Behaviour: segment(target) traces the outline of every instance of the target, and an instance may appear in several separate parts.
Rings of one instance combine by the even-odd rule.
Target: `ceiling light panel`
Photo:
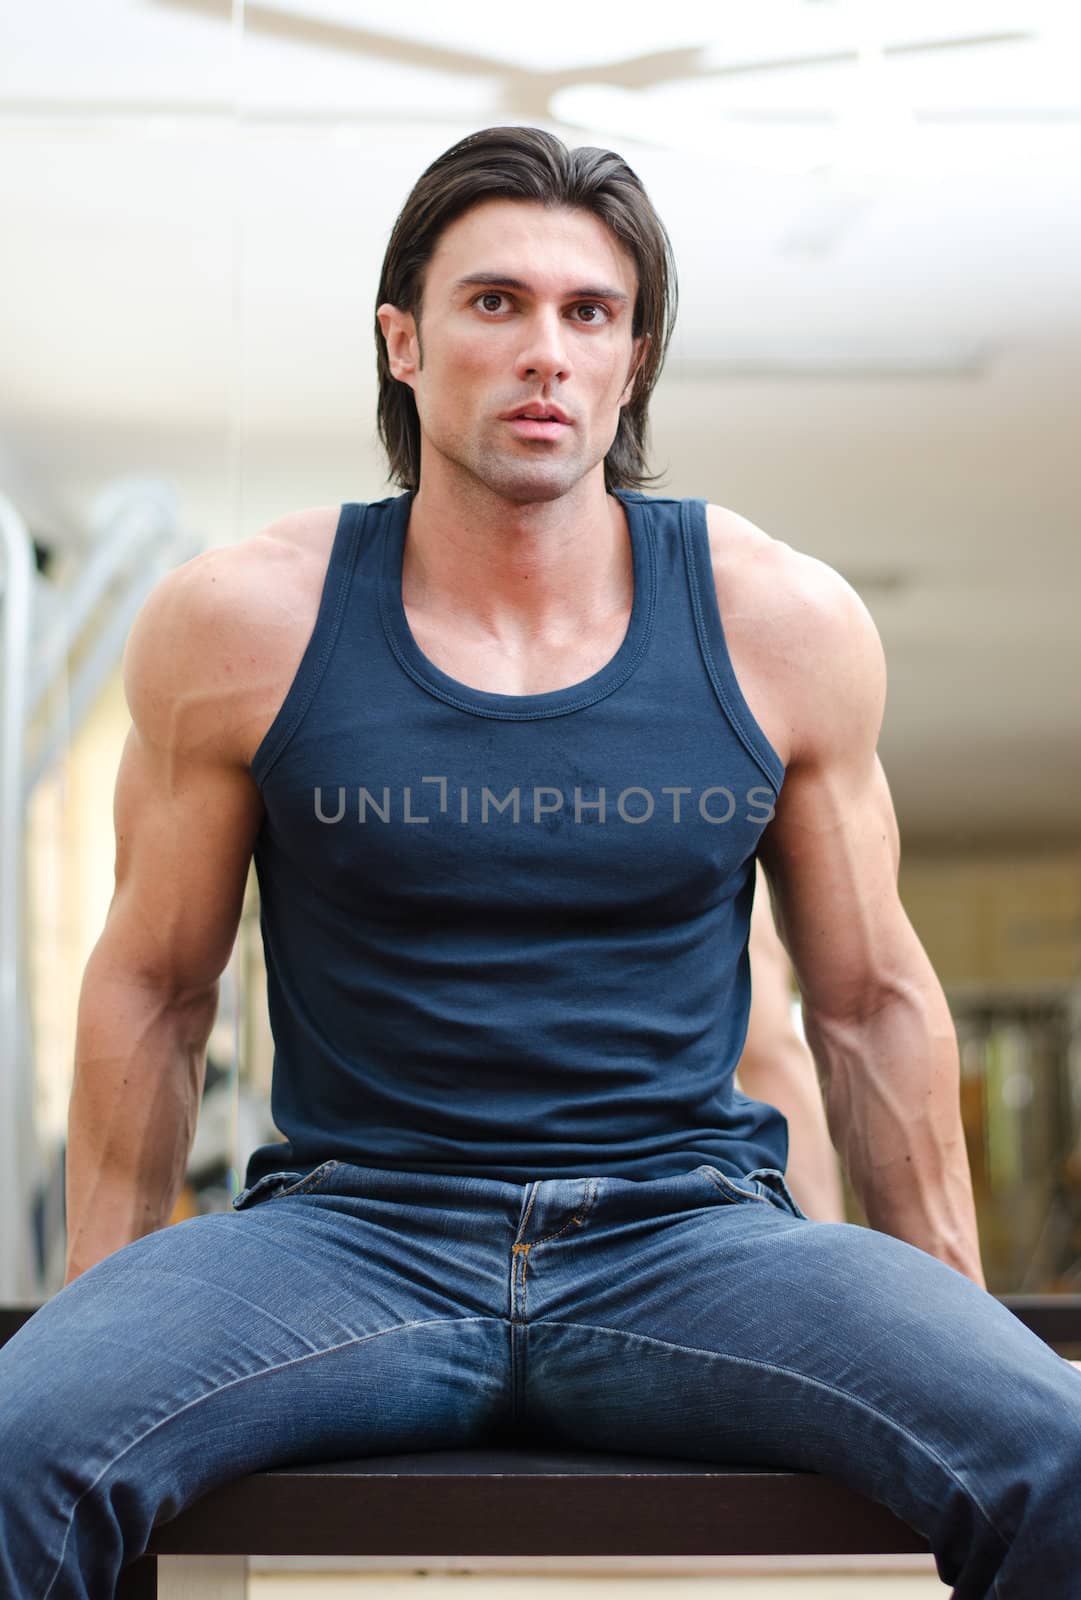
[[[549,0],[543,8],[497,11],[479,1],[414,0],[397,15],[389,15],[384,0],[261,0],[260,9],[363,28],[402,41],[414,40],[475,53],[524,70],[551,71],[602,64],[645,54],[696,46],[714,46],[733,62],[776,56],[852,48],[854,29],[845,4],[812,5],[803,0],[762,0],[753,8],[738,0],[721,0],[707,8],[698,0],[667,0],[663,8],[583,8],[577,0]],[[1030,30],[1047,9],[1057,10],[1057,0],[937,0],[859,0],[858,16],[871,13],[892,42],[1004,29]]]

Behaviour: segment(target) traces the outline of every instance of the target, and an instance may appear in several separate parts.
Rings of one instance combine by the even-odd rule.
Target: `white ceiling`
[[[667,5],[652,14],[557,3],[521,11],[416,2],[389,23],[373,0],[307,0],[256,6],[197,0],[41,0],[0,9],[0,481],[44,539],[80,540],[94,494],[113,474],[162,474],[175,485],[187,521],[211,544],[243,537],[291,507],[389,493],[374,438],[373,295],[393,217],[423,166],[463,134],[494,122],[541,122],[568,141],[617,147],[643,179],[671,234],[680,271],[680,320],[653,410],[653,465],[667,473],[657,492],[706,496],[839,567],[862,591],[881,628],[892,677],[882,752],[909,845],[1070,842],[1081,837],[1081,661],[1076,614],[1081,575],[1081,34],[1071,6],[1027,0],[895,5],[823,0]]]

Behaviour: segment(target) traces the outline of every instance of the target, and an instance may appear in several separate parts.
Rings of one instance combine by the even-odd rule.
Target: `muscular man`
[[[116,895],[83,981],[69,1137],[69,1265],[66,1285],[0,1351],[0,1449],[21,1468],[0,1479],[0,1591],[12,1600],[100,1600],[160,1522],[218,1482],[287,1461],[515,1440],[816,1469],[869,1491],[926,1535],[958,1600],[1066,1600],[1081,1552],[1081,1386],[1074,1371],[985,1290],[960,1118],[956,1042],[940,987],[897,899],[894,813],[875,750],[885,691],[882,653],[867,611],[835,573],[717,504],[646,494],[647,405],[662,364],[675,299],[667,236],[635,174],[619,156],[518,127],[486,130],[455,144],[420,177],[390,235],[377,301],[380,433],[400,495],[302,512],[182,567],[158,585],[133,628],[124,666],[133,724],[118,777]],[[285,1141],[253,1151],[235,1209],[164,1226],[184,1174],[215,998],[255,853],[276,1057],[272,1109]],[[824,1091],[828,1125],[870,1225],[809,1221],[785,1184],[786,1124],[777,1108],[731,1089],[750,1004],[747,940],[757,854],[766,868]]]

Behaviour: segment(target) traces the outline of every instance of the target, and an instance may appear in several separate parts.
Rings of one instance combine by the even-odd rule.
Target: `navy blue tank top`
[[[732,1081],[746,1034],[750,996],[748,937],[757,844],[783,782],[784,768],[744,701],[727,653],[713,580],[704,502],[621,491],[633,552],[634,597],[629,626],[616,655],[588,679],[555,691],[514,696],[467,687],[438,668],[418,648],[403,610],[401,572],[412,494],[342,506],[313,632],[285,700],[250,764],[266,808],[254,851],[274,1048],[271,1115],[286,1142],[263,1145],[248,1158],[247,1184],[275,1170],[307,1171],[331,1157],[376,1168],[488,1176],[512,1182],[579,1175],[668,1176],[709,1162],[731,1177],[787,1163],[788,1126],[779,1109],[741,1094]]]

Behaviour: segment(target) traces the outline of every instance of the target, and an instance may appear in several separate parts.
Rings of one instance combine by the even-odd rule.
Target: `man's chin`
[[[565,461],[529,462],[498,460],[488,457],[479,475],[491,492],[513,503],[520,504],[548,502],[563,497],[580,481],[584,473],[579,464]]]

